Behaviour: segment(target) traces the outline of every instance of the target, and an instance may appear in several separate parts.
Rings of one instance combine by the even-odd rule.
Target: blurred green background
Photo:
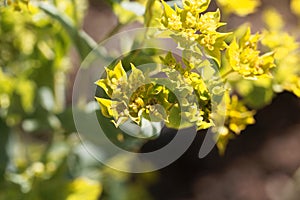
[[[54,0],[45,2],[41,1],[1,1],[0,12],[0,141],[0,200],[18,199],[25,200],[66,199],[70,200],[81,199],[93,200],[98,198],[107,199],[147,199],[148,195],[144,186],[154,181],[153,176],[145,175],[134,181],[130,180],[130,174],[120,173],[102,166],[99,162],[92,158],[82,146],[73,123],[71,104],[71,99],[74,76],[80,63],[95,46],[96,42],[82,30],[83,20],[90,3],[83,0],[72,0],[58,1]],[[101,24],[99,28],[105,32],[105,28]],[[107,10],[110,2],[105,3]]]

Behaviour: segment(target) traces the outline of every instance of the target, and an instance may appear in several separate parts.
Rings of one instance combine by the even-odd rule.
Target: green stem
[[[222,79],[226,79],[228,76],[229,75],[235,71],[231,69],[231,70],[222,75],[221,76]]]
[[[75,6],[73,6],[74,10],[73,8],[73,14],[72,12],[75,23],[75,27],[76,25],[78,28],[79,24],[78,20],[78,16],[77,11],[78,13],[76,2],[75,0],[72,0],[72,4]]]
[[[110,31],[106,34],[105,35],[101,40],[100,42],[101,42],[107,39],[119,31],[124,25],[118,22],[118,24]]]

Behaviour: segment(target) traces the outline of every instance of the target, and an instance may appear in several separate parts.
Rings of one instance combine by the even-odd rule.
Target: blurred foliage
[[[72,120],[72,116],[66,103],[66,83],[67,73],[70,68],[70,60],[69,53],[72,41],[62,24],[38,8],[36,4],[25,1],[5,1],[6,6],[0,7],[0,97],[1,137],[1,188],[0,199],[82,199],[83,194],[87,199],[97,199],[101,192],[101,184],[96,180],[81,177],[77,174],[71,174],[72,166],[68,163],[74,148],[79,145],[79,141],[73,139],[75,129],[63,126],[64,121]],[[69,18],[79,28],[87,5],[82,1],[70,1],[48,2],[48,6],[53,6]]]
[[[69,92],[68,78],[71,67],[70,48],[74,46],[83,60],[97,44],[81,28],[83,18],[88,3],[80,0],[69,0],[67,1],[2,1],[0,7],[0,100],[0,128],[1,132],[0,171],[0,199],[20,199],[24,200],[55,199],[65,199],[69,200],[82,199],[98,199],[103,192],[106,199],[118,199],[123,197],[104,190],[114,190],[117,194],[121,193],[129,199],[133,196],[140,198],[138,194],[127,193],[130,191],[138,191],[143,188],[143,178],[136,179],[142,182],[137,186],[131,183],[128,178],[124,179],[124,184],[120,184],[120,179],[107,178],[119,173],[112,171],[104,172],[104,168],[83,148],[77,135],[73,120],[71,106],[66,99]],[[145,197],[147,190],[140,196]]]

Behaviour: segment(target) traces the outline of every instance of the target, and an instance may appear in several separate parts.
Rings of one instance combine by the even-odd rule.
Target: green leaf
[[[67,32],[74,43],[80,55],[82,60],[97,46],[97,44],[87,33],[82,30],[78,30],[78,29],[71,19],[67,16],[59,11],[57,8],[52,5],[48,3],[40,2],[36,3],[41,10],[42,10],[52,18],[58,21]]]
[[[239,94],[243,96],[243,99],[246,104],[252,108],[257,109],[259,109],[271,103],[273,96],[274,98],[274,93],[272,87],[272,79],[268,78],[263,78],[265,79],[259,79],[254,81],[252,80],[242,80],[237,83],[237,90]]]
[[[4,180],[4,176],[7,164],[8,164],[8,157],[6,149],[8,141],[9,134],[10,132],[10,128],[6,125],[5,121],[1,118],[0,119],[0,131],[1,129],[0,138],[0,183]]]

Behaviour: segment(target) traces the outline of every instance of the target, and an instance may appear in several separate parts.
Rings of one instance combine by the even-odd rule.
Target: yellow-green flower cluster
[[[155,105],[159,104],[167,107],[168,105],[167,99],[168,95],[168,91],[164,87],[150,83],[145,83],[146,79],[141,71],[131,64],[132,69],[131,73],[127,75],[120,61],[114,68],[113,70],[106,68],[107,78],[98,80],[96,83],[99,86],[104,90],[110,99],[100,98],[96,98],[101,108],[102,114],[106,117],[111,118],[115,118],[112,120],[117,127],[126,121],[130,119],[138,124],[141,122],[141,118],[144,117],[153,121],[157,120],[161,120],[164,116],[164,111]]]
[[[121,63],[117,64],[114,70],[107,69],[107,78],[99,80],[97,84],[105,91],[109,99],[97,98],[104,116],[114,118],[113,122],[118,126],[129,119],[140,125],[143,117],[152,121],[164,121],[167,127],[174,128],[184,128],[190,126],[196,126],[198,130],[213,127],[213,131],[217,133],[217,145],[221,153],[224,152],[228,140],[239,134],[249,125],[255,123],[254,116],[255,112],[249,108],[259,108],[271,102],[275,92],[287,90],[300,97],[300,57],[298,52],[299,46],[294,37],[283,31],[284,22],[277,12],[269,9],[264,15],[267,29],[260,33],[252,34],[248,25],[243,25],[233,33],[221,33],[218,29],[226,23],[220,22],[220,12],[218,8],[215,12],[207,12],[211,0],[182,0],[182,3],[174,4],[162,0],[162,17],[158,21],[162,28],[159,32],[159,36],[166,36],[175,40],[182,51],[182,62],[177,61],[170,52],[165,57],[160,57],[163,65],[159,72],[165,75],[164,79],[155,78],[150,81],[145,77],[143,73],[132,65],[132,72],[127,75],[124,70]],[[260,4],[260,0],[247,0],[243,1],[231,0],[216,0],[225,13],[243,16],[253,13]],[[299,0],[291,0],[292,10],[298,14]],[[215,77],[219,68],[221,77]],[[230,95],[231,90],[238,95]],[[221,102],[222,97],[225,102],[226,106]],[[224,78],[228,84],[222,83]],[[201,71],[201,75],[195,71]],[[203,61],[204,57],[209,59]]]
[[[131,65],[132,71],[128,76],[123,68],[122,64],[120,61],[114,68],[113,70],[106,68],[107,75],[107,79],[101,79],[95,83],[103,89],[110,99],[100,98],[96,98],[101,108],[102,114],[106,117],[111,118],[115,118],[112,120],[117,127],[126,121],[130,119],[138,124],[140,124],[142,116],[143,118],[150,119],[153,121],[160,121],[164,116],[165,118],[164,110],[157,106],[157,104],[162,105],[166,107],[170,106],[167,101],[168,91],[164,87],[150,83],[145,83],[146,79],[143,74],[140,70],[135,68],[134,65]]]
[[[292,92],[299,97],[300,97],[300,76],[292,76],[289,82],[286,83],[282,86],[286,89]]]
[[[115,66],[113,70],[106,68],[107,78],[98,80],[96,84],[102,88],[110,99],[95,97],[100,105],[102,113],[105,117],[114,118],[112,121],[117,127],[130,119],[139,125],[143,118],[153,122],[158,121],[164,121],[167,127],[174,128],[181,128],[195,126],[199,129],[204,129],[213,125],[210,115],[211,111],[211,99],[207,87],[199,74],[190,71],[183,67],[176,60],[170,52],[162,59],[164,66],[160,71],[167,76],[164,78],[152,78],[150,82],[140,70],[131,65],[132,69],[131,73],[127,75],[120,62]]]
[[[226,148],[226,146],[228,142],[228,140],[234,138],[234,134],[239,135],[247,126],[255,123],[254,114],[255,116],[255,111],[248,110],[248,109],[243,103],[243,102],[238,99],[238,96],[234,95],[230,96],[229,91],[224,92],[224,101],[226,106],[224,112],[222,108],[220,113],[220,111],[219,110],[219,115],[223,115],[225,117],[225,121],[224,125],[218,125],[213,128],[213,131],[217,133],[217,145],[220,153],[223,154]]]
[[[216,30],[225,24],[225,23],[220,22],[220,11],[218,10],[214,12],[208,12],[204,13],[207,9],[210,3],[210,0],[182,0],[183,8],[179,8],[175,3],[175,10],[171,8],[168,4],[162,1],[164,9],[163,18],[162,16],[161,22],[164,27],[172,31],[177,41],[182,46],[187,43],[192,42],[195,44],[192,45],[199,44],[204,47],[208,55],[216,59],[218,63],[220,60],[220,50],[223,50],[227,46],[224,40],[227,37],[229,33],[221,33]]]
[[[227,57],[232,70],[237,72],[246,78],[257,78],[261,76],[270,76],[270,69],[275,67],[274,60],[274,53],[270,52],[260,55],[262,53],[258,49],[258,43],[261,38],[260,34],[251,35],[250,27],[247,31],[242,38],[238,41],[234,38],[227,50]]]
[[[191,68],[187,67],[183,68],[183,66],[178,62],[176,60],[172,54],[168,53],[164,58],[161,58],[164,65],[168,67],[161,70],[165,72],[169,79],[168,79],[174,87],[172,88],[172,92],[176,94],[179,98],[180,108],[180,114],[182,119],[196,126],[198,130],[208,128],[212,126],[213,124],[211,117],[211,96],[209,92],[207,87],[202,78],[198,73],[191,71]],[[185,61],[186,66],[190,66],[189,65],[188,61]]]
[[[248,126],[246,125],[254,124],[255,120],[253,116],[255,115],[255,111],[251,111],[245,106],[241,100],[239,100],[238,96],[234,95],[230,96],[229,91],[226,91],[223,96],[225,105],[225,109],[222,113],[222,108],[219,112],[220,115],[225,115],[225,121],[224,126],[217,127],[217,132],[221,135],[225,136],[231,133],[238,134],[239,134]]]
[[[283,21],[283,20],[279,13],[275,10],[267,10],[264,14],[264,20],[266,24],[268,29],[264,30],[263,34],[264,36],[262,43],[264,45],[274,52],[275,61],[277,66],[273,73],[274,75],[274,86],[273,88],[275,92],[280,92],[284,90],[287,90],[292,92],[300,98],[299,81],[300,83],[300,69],[299,65],[300,61],[299,52],[299,44],[295,37],[283,30],[284,28],[283,23],[277,23],[277,21]],[[276,22],[270,20],[271,17],[277,19]]]
[[[238,98],[235,94],[231,98],[227,97],[228,99],[226,100],[227,108],[226,106],[227,111],[226,115],[227,121],[226,119],[226,124],[228,124],[229,131],[234,132],[232,133],[238,134],[245,129],[247,125],[253,124],[255,123],[255,119],[253,117],[255,113],[255,111],[249,111]]]

